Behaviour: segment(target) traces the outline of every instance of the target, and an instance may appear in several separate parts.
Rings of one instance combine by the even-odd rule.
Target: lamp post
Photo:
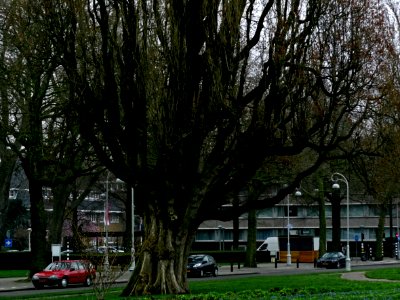
[[[345,176],[340,173],[335,172],[337,173],[332,174],[331,179],[334,183],[332,186],[333,189],[340,189],[340,185],[336,182],[338,181],[342,181],[346,184],[346,188],[347,208],[347,235],[346,256],[346,271],[351,271],[351,265],[350,252],[349,239],[350,241],[349,234],[349,185],[348,181]]]
[[[131,261],[132,263],[130,268],[128,269],[132,272],[135,268],[135,223],[134,204],[134,189],[132,186],[131,193],[131,207],[132,213],[131,230],[132,238],[131,257]]]
[[[30,253],[31,249],[31,235],[32,229],[30,228],[27,229],[28,233],[28,250]]]
[[[218,225],[218,229],[219,243],[219,249],[221,252],[222,248],[222,229],[223,229],[222,225]]]
[[[290,197],[288,193],[287,199],[288,197],[287,210],[287,216],[288,214],[287,221],[287,241],[288,239],[287,246],[287,265],[290,266],[292,261],[291,259],[291,255],[290,236],[290,227],[291,229],[290,220]],[[297,197],[299,197],[302,195],[300,191],[298,189],[295,193],[296,198]]]
[[[134,187],[132,187],[131,190],[131,266],[129,267],[129,271],[133,271],[135,268],[135,210],[134,212],[135,207],[134,203],[135,201],[134,196],[135,198]],[[122,180],[117,178],[116,181],[118,183],[123,183],[123,181]]]

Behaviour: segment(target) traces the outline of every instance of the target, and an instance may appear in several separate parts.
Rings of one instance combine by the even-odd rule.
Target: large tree
[[[253,176],[267,157],[297,155],[305,149],[314,152],[316,158],[273,198],[250,202],[252,208],[269,207],[280,201],[297,186],[302,178],[312,172],[348,139],[352,138],[357,149],[358,125],[362,123],[376,97],[375,82],[385,51],[381,36],[383,25],[378,4],[373,1],[310,1],[170,1],[98,0],[86,2],[72,0],[67,2],[43,1],[43,18],[47,23],[43,31],[60,58],[74,94],[73,102],[80,116],[82,136],[90,142],[103,164],[119,178],[135,187],[136,205],[143,211],[145,236],[136,268],[123,294],[166,293],[188,293],[186,277],[186,258],[199,225],[204,219],[230,219],[229,209],[221,209]],[[239,210],[247,211],[250,203],[242,201]]]
[[[5,232],[8,229],[5,223],[9,204],[9,195],[10,183],[15,167],[17,159],[17,155],[8,147],[5,141],[9,133],[6,126],[3,124],[9,124],[12,117],[10,114],[9,95],[9,87],[8,83],[14,75],[7,72],[5,66],[8,60],[7,46],[8,42],[4,37],[0,39],[1,46],[0,49],[0,118],[0,193],[0,240],[4,240]],[[0,28],[6,28],[6,14],[3,6],[0,10]],[[2,37],[1,32],[0,37]]]
[[[5,0],[1,2],[2,14],[0,32],[1,41],[0,48],[3,57],[1,64],[2,75],[1,80],[0,154],[3,159],[7,153],[13,153],[9,161],[0,164],[0,177],[5,180],[1,185],[1,190],[9,185],[5,170],[6,163],[12,168],[16,158],[18,158],[29,182],[31,224],[32,232],[32,259],[31,274],[44,268],[50,259],[50,248],[46,240],[46,229],[50,229],[49,242],[60,243],[66,205],[77,177],[90,174],[97,165],[96,157],[89,158],[92,149],[85,140],[80,138],[78,117],[75,110],[70,107],[69,95],[74,94],[60,65],[60,60],[47,37],[42,3],[14,0]],[[53,212],[49,218],[45,211],[45,205],[49,205],[43,197],[43,187],[53,188]]]

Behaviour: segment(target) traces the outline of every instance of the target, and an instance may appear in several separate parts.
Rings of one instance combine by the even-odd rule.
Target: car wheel
[[[34,287],[37,289],[42,289],[43,287],[43,285],[39,283],[34,283]]]
[[[84,285],[88,287],[92,285],[92,280],[91,276],[87,276],[89,277],[86,277],[84,284]]]
[[[68,279],[65,277],[61,279],[59,285],[60,288],[66,288],[68,285]]]
[[[200,277],[203,277],[204,275],[204,271],[202,270],[200,270]]]
[[[218,274],[218,268],[215,268],[213,272],[213,276],[216,277]]]

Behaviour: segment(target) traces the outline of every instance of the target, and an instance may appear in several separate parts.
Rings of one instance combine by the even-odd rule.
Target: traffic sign
[[[5,239],[5,247],[10,247],[11,249],[12,245],[12,239]]]
[[[358,235],[354,235],[356,236],[354,237],[356,242],[360,241],[359,240],[359,236]]]

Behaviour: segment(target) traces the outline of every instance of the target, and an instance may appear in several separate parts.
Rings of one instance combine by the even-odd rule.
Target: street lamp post
[[[340,173],[335,172],[337,173],[332,174],[331,179],[334,183],[332,186],[333,189],[338,189],[341,187],[340,186],[337,182],[337,181],[341,181],[345,183],[346,184],[346,188],[347,208],[347,235],[346,256],[346,271],[351,271],[351,265],[350,252],[349,239],[350,241],[349,234],[349,185],[348,181],[345,176]]]
[[[129,271],[133,271],[135,268],[135,209],[135,198],[134,187],[132,187],[131,190],[131,266],[129,267]],[[123,181],[117,178],[115,182],[122,183]]]
[[[218,229],[219,243],[219,249],[221,252],[222,248],[222,229],[223,229],[222,225],[218,225]]]
[[[291,229],[290,220],[290,196],[288,193],[287,198],[288,198],[287,209],[287,216],[288,214],[287,221],[287,241],[288,239],[287,246],[287,265],[290,266],[292,261],[291,259],[291,255],[290,236],[290,227]],[[295,193],[296,198],[297,197],[299,197],[302,195],[300,191],[298,189]]]
[[[31,235],[32,229],[30,228],[27,229],[28,233],[28,250],[30,253],[31,249]]]

